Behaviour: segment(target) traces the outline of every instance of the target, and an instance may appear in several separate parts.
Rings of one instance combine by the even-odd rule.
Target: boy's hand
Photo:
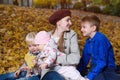
[[[46,63],[42,64],[40,66],[41,69],[46,69],[48,66],[48,64]]]
[[[17,70],[14,74],[15,77],[17,78],[19,76],[20,72],[20,70]]]
[[[85,78],[85,80],[90,80],[87,78]]]

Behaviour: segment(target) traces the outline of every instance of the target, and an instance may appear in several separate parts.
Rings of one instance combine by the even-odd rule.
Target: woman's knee
[[[42,80],[65,80],[60,74],[55,71],[49,71],[51,72],[47,72],[43,77]]]

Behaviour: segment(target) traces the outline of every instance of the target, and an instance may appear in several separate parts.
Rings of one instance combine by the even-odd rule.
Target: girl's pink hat
[[[48,43],[50,39],[50,35],[45,31],[41,31],[37,33],[34,40],[35,44],[47,44]]]

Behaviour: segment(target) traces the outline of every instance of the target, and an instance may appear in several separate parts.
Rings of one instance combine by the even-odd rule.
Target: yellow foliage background
[[[48,21],[49,16],[56,10],[48,9],[41,9],[31,8],[21,7],[6,5],[0,5],[0,74],[17,70],[23,63],[24,61],[24,56],[27,52],[28,50],[26,46],[25,39],[26,34],[32,31],[39,32],[37,31],[44,30],[49,31],[53,29],[54,27]],[[116,64],[119,65],[120,65],[120,19],[119,17],[96,14],[101,20],[101,23],[100,32],[104,33],[110,40],[112,44],[114,49],[115,55]],[[80,31],[80,21],[83,16],[91,14],[95,14],[76,10],[71,10],[72,12],[72,22],[73,24],[71,28],[77,32],[78,34],[79,44],[81,52],[86,38],[83,37]]]

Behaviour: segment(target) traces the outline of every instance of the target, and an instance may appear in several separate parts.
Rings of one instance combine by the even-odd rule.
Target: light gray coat
[[[80,59],[80,49],[78,45],[78,41],[76,32],[75,32],[72,30],[69,31],[64,33],[64,43],[63,43],[65,50],[65,55],[61,56],[58,56],[57,59],[57,63],[64,65],[78,64]],[[52,35],[52,32],[54,31],[50,31],[49,34]]]

